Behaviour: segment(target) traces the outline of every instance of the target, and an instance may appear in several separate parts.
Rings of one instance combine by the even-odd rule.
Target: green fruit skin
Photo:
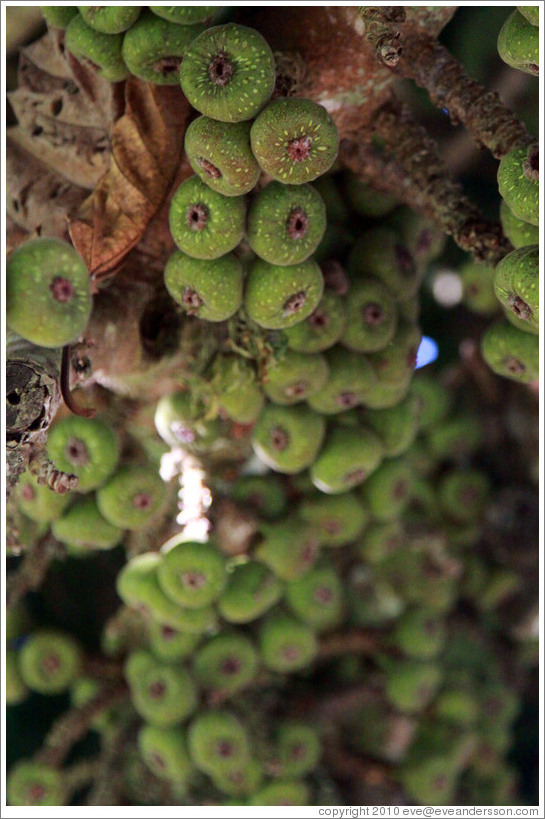
[[[193,671],[199,685],[209,691],[215,691],[230,696],[243,689],[252,681],[258,668],[258,655],[251,641],[241,634],[233,633],[224,633],[216,636],[205,643],[195,654],[193,662]],[[238,664],[237,668],[224,668],[230,664]]]
[[[242,624],[250,622],[261,617],[264,613],[278,602],[282,595],[283,586],[279,578],[264,565],[254,560],[247,563],[237,566],[231,571],[227,587],[218,602],[218,609],[223,619],[231,623]]]
[[[353,245],[349,256],[347,269],[349,274],[354,281],[361,279],[365,280],[369,275],[379,280],[388,288],[395,300],[404,301],[412,297],[417,293],[422,277],[422,273],[396,229],[386,226],[381,226],[363,232]]]
[[[298,508],[297,513],[302,519],[313,526],[321,544],[332,547],[343,546],[355,540],[365,527],[369,518],[368,512],[355,494],[346,492],[340,495],[330,496],[319,494],[312,495],[307,499],[303,499]]]
[[[172,601],[163,591],[158,580],[158,568],[163,557],[157,552],[146,552],[128,561],[117,576],[116,583],[117,593],[126,605],[148,614],[161,625],[169,626],[180,631],[199,635],[216,625],[216,619],[212,607],[190,610],[184,609]]]
[[[195,765],[201,770],[211,775],[228,773],[249,761],[251,752],[250,743],[245,727],[239,719],[229,711],[223,710],[210,710],[199,715],[193,720],[188,729],[188,745],[190,755]],[[222,755],[217,746],[227,741],[231,746],[232,751],[231,755]]]
[[[25,472],[21,477],[17,486],[15,493],[19,509],[31,520],[37,523],[49,523],[61,517],[71,500],[71,493],[63,494],[56,493],[47,486],[38,484],[36,477],[29,472]]]
[[[272,782],[250,797],[249,804],[257,806],[301,806],[308,805],[310,798],[309,786],[305,782],[295,779],[291,780]]]
[[[176,25],[149,13],[144,12],[132,27],[125,33],[122,46],[122,57],[129,71],[142,80],[160,85],[177,85],[179,81],[177,66],[182,60],[193,39],[205,28],[192,26]],[[166,71],[160,68],[162,59],[166,59]]]
[[[320,392],[309,397],[308,402],[310,407],[319,413],[327,415],[334,415],[346,412],[359,404],[366,404],[370,394],[376,381],[376,377],[373,369],[366,358],[350,350],[346,350],[339,346],[335,346],[326,352],[325,356],[329,369],[329,377]]]
[[[96,31],[108,34],[118,34],[123,32],[130,28],[137,21],[142,9],[140,6],[104,7],[77,6],[77,7],[85,22]]]
[[[193,258],[177,250],[168,260],[164,273],[165,285],[172,298],[190,314],[211,322],[225,321],[233,315],[242,304],[243,272],[241,264],[232,253],[210,261]],[[188,288],[197,293],[202,303],[195,308],[187,303],[184,294]]]
[[[224,122],[238,122],[251,119],[260,111],[270,97],[274,88],[275,79],[274,56],[265,39],[253,28],[232,24],[211,27],[194,40],[184,58],[180,71],[180,81],[184,94],[192,105],[202,114]],[[215,86],[210,79],[209,68],[212,58],[220,52],[226,53],[234,69],[231,81]]]
[[[287,583],[285,599],[288,605],[296,616],[319,632],[326,631],[338,625],[342,619],[343,611],[343,585],[340,577],[334,569],[324,564],[314,568],[303,577]]]
[[[452,399],[449,394],[436,379],[431,377],[425,372],[421,370],[415,375],[411,385],[411,393],[417,397],[419,404],[418,421],[420,430],[430,427],[445,418],[450,411],[452,404]]]
[[[292,186],[273,181],[262,190],[254,200],[248,212],[247,237],[251,247],[258,256],[271,264],[284,265],[297,264],[306,260],[315,251],[323,237],[326,225],[326,215],[325,206],[318,192],[310,185]],[[290,234],[290,225],[293,233],[294,227],[289,220],[291,215],[296,219],[296,211],[308,222],[303,230],[299,225],[299,232]]]
[[[485,316],[494,315],[498,310],[497,299],[494,290],[494,268],[485,264],[473,262],[467,262],[459,271],[463,289],[463,302],[471,311]]]
[[[33,691],[47,695],[58,694],[67,690],[80,671],[81,663],[81,652],[77,643],[70,635],[51,629],[40,629],[30,636],[20,649],[19,660],[19,670],[24,683]]]
[[[283,774],[292,777],[304,776],[314,770],[318,763],[321,755],[320,739],[315,729],[303,722],[281,722],[275,737],[279,760],[283,770]]]
[[[379,439],[370,428],[354,430],[337,427],[330,434],[318,457],[311,467],[311,475],[314,485],[321,491],[331,494],[338,494],[349,490],[361,483],[379,466],[383,456],[383,447]]]
[[[158,580],[164,592],[172,601],[185,608],[198,609],[207,606],[219,597],[226,583],[225,560],[213,542],[201,543],[194,541],[186,541],[178,542],[180,538],[176,536],[164,545],[162,559],[158,567]]]
[[[89,274],[82,258],[68,243],[56,238],[40,238],[30,240],[21,245],[9,255],[6,266],[6,320],[9,328],[24,338],[39,346],[51,348],[63,346],[75,340],[85,330],[90,314],[92,305],[91,288]],[[69,299],[64,301],[56,299],[51,288],[57,277],[66,281],[67,287],[73,289]]]
[[[346,301],[348,318],[346,327],[341,338],[341,343],[353,351],[364,353],[377,351],[383,349],[394,337],[397,326],[398,314],[394,300],[387,287],[377,280],[367,276],[364,281],[356,281],[352,283]],[[365,318],[368,311],[372,312],[374,318]]]
[[[53,522],[52,531],[55,537],[62,542],[85,549],[93,549],[106,550],[114,548],[121,540],[123,536],[123,530],[111,524],[103,518],[99,511],[94,496],[88,496],[78,501],[59,519]]]
[[[50,429],[47,444],[47,454],[58,469],[78,477],[77,492],[85,493],[98,488],[112,475],[118,463],[120,452],[119,440],[113,430],[98,418],[89,419],[72,415],[62,419]],[[81,453],[73,455],[71,450],[74,446],[78,450],[82,450],[85,461],[77,464],[78,457],[81,458]]]
[[[187,669],[180,665],[159,663],[148,651],[138,650],[129,655],[125,664],[125,675],[131,691],[131,700],[137,712],[150,724],[160,728],[171,728],[183,723],[198,707],[198,689]],[[155,691],[160,685],[159,694]]]
[[[103,78],[111,82],[118,82],[127,78],[129,72],[122,58],[122,50],[123,34],[106,34],[96,31],[85,23],[79,14],[68,23],[65,34],[65,48],[80,61],[85,63],[90,61]]]
[[[417,713],[423,710],[432,700],[441,681],[442,672],[439,666],[432,662],[422,662],[414,660],[398,660],[387,673],[385,685],[386,694],[391,703],[400,710],[409,713]]]
[[[185,150],[191,167],[201,180],[213,190],[228,197],[240,196],[252,190],[257,183],[260,173],[260,168],[251,151],[250,142],[250,123],[246,121],[239,123],[224,123],[202,116],[194,120],[187,129],[185,137]]]
[[[197,5],[199,6],[153,6],[149,8],[153,13],[165,19],[175,23],[191,25],[192,24],[203,22],[213,15],[216,10],[222,7],[214,6]]]
[[[537,244],[539,243],[539,227],[517,218],[504,200],[500,204],[500,218],[504,232],[515,248]]]
[[[51,766],[29,760],[21,760],[12,767],[7,776],[7,797],[9,805],[26,807],[31,806],[63,806],[68,795],[65,788],[62,772]]]
[[[18,655],[16,650],[7,648],[6,653],[5,674],[6,690],[6,705],[9,706],[17,705],[25,701],[29,694],[29,689],[25,684],[21,676],[18,665]]]
[[[401,516],[406,509],[410,500],[410,488],[412,481],[412,471],[405,459],[385,459],[363,483],[360,490],[363,499],[373,519],[380,522],[389,522]]]
[[[138,530],[146,527],[159,513],[164,506],[166,498],[166,488],[159,474],[149,468],[127,465],[118,470],[108,481],[99,488],[96,497],[99,510],[106,520],[113,525],[123,529]],[[140,496],[146,496],[145,505],[139,503]]]
[[[202,181],[199,176],[195,175],[184,181],[177,189],[172,199],[169,214],[169,222],[171,234],[179,249],[193,258],[207,260],[216,259],[227,254],[237,246],[244,235],[246,208],[244,197],[227,197],[213,190]],[[186,213],[191,205],[203,207],[207,213],[205,226],[200,230],[195,230]]]
[[[71,19],[77,15],[78,11],[77,7],[64,5],[66,6],[44,6],[40,7],[44,18],[49,26],[61,29],[65,29]]]
[[[497,321],[484,334],[481,341],[481,350],[485,360],[494,372],[510,379],[525,383],[529,383],[538,379],[539,375],[539,340],[537,336],[522,331],[506,321]]]
[[[533,6],[517,6],[517,11],[521,14],[534,26],[539,26],[539,7],[535,5]]]
[[[532,170],[527,168],[529,156],[538,159],[538,151],[537,146],[533,145],[528,148],[515,148],[502,158],[498,167],[497,178],[500,195],[505,201],[515,217],[535,226],[539,226],[539,185],[537,168]]]
[[[308,99],[294,98],[278,98],[272,102],[258,115],[251,128],[251,140],[252,150],[262,169],[275,180],[285,184],[298,185],[313,181],[331,168],[337,156],[339,143],[339,137],[336,125],[324,107]],[[297,140],[305,140],[305,148],[310,154],[300,160],[294,160],[290,155],[290,147]]]
[[[287,351],[285,355],[275,361],[271,362],[271,366],[267,367],[266,378],[263,387],[266,396],[275,403],[282,405],[289,405],[298,403],[319,392],[327,380],[329,373],[329,369],[325,358],[319,354],[302,354],[292,351]]]
[[[394,195],[377,191],[371,186],[361,181],[356,175],[351,172],[345,172],[342,176],[342,189],[352,209],[363,217],[378,218],[385,216],[393,210],[399,202]]]
[[[526,323],[529,332],[539,332],[539,244],[516,249],[503,258],[496,267],[494,277],[494,291],[501,304],[509,311],[513,312],[520,321],[517,325],[523,330]]]
[[[314,528],[300,520],[287,518],[283,521],[273,524],[262,524],[261,531],[264,538],[255,551],[255,556],[269,567],[281,580],[290,581],[303,576],[311,569],[317,559],[319,551],[318,539]]]
[[[302,405],[284,407],[267,405],[255,425],[251,444],[259,458],[273,470],[287,474],[294,474],[302,471],[311,465],[315,460],[325,434],[325,420],[321,415]],[[278,427],[289,435],[285,449],[275,449],[272,443]]]
[[[251,267],[245,284],[244,305],[250,318],[265,329],[284,329],[297,324],[307,318],[317,306],[323,294],[324,284],[322,273],[316,262],[310,259],[296,265],[282,266],[272,265],[258,258]],[[301,306],[296,308],[292,306],[292,300],[301,294]]]
[[[345,300],[340,296],[326,290],[314,310],[304,321],[284,330],[289,348],[297,352],[308,353],[316,353],[332,348],[340,338],[346,325],[347,318],[346,313]]]
[[[148,625],[149,648],[155,657],[162,662],[177,662],[191,656],[201,641],[201,635],[176,630],[172,627],[161,624],[152,619]]]
[[[260,630],[260,645],[262,660],[268,669],[282,673],[288,673],[303,669],[312,663],[316,655],[318,648],[317,640],[314,631],[308,626],[287,615],[277,615],[264,621]]]
[[[177,728],[163,728],[152,725],[144,725],[139,731],[137,743],[140,753],[146,764],[154,774],[160,778],[183,786],[188,784],[194,771],[194,767],[188,753],[185,732]]]
[[[505,22],[498,36],[498,52],[503,61],[512,67],[535,76],[539,74],[539,29],[524,16],[515,10],[510,15]]]
[[[195,450],[204,449],[218,438],[220,431],[220,424],[218,419],[205,419],[207,409],[200,400],[195,401],[192,393],[188,390],[164,395],[157,403],[154,420],[158,434],[171,447],[182,447],[189,450]]]
[[[239,477],[230,489],[230,496],[236,501],[256,509],[259,517],[268,520],[275,520],[283,516],[287,508],[288,498],[286,489],[281,479],[271,475],[244,475]]]
[[[418,412],[419,402],[415,395],[409,395],[394,407],[381,410],[374,410],[368,409],[363,416],[363,421],[373,429],[381,439],[386,457],[396,457],[405,453],[413,443],[416,437],[418,429]]]
[[[239,356],[227,356],[219,355],[214,361],[212,368],[212,384],[219,407],[231,420],[241,424],[250,424],[255,422],[261,413],[265,399],[257,381],[255,369],[246,360]]]

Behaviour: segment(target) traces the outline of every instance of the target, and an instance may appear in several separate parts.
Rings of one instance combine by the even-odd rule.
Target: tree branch
[[[105,687],[91,700],[80,707],[70,709],[57,720],[46,737],[42,747],[36,756],[37,761],[55,767],[61,766],[72,746],[85,735],[95,717],[103,711],[124,699],[128,693],[127,684],[123,681],[109,687]]]
[[[349,653],[362,654],[375,654],[377,647],[377,634],[371,630],[359,629],[355,629],[331,634],[321,639],[318,655],[318,659],[323,661],[342,656]]]
[[[38,347],[17,336],[8,338],[6,372],[6,438],[8,471],[7,488],[8,495],[27,466],[32,449],[44,445],[46,432],[61,402],[60,379],[60,354],[58,350]]]
[[[463,66],[434,38],[423,36],[405,38],[402,59],[398,61],[395,73],[400,76],[414,80],[417,85],[427,90],[433,103],[439,107],[447,109],[453,124],[462,123],[469,131],[478,145],[487,147],[498,160],[510,151],[529,144],[535,139],[527,131],[524,125],[502,102],[497,92],[489,91],[476,80],[468,76]]]
[[[410,110],[405,106],[394,101],[385,104],[376,112],[373,123],[374,132],[383,139],[410,180],[412,189],[420,192],[420,199],[429,215],[436,218],[446,233],[451,236],[462,249],[473,253],[476,259],[494,265],[513,248],[506,238],[499,223],[490,223],[482,217],[477,207],[466,198],[459,183],[450,178],[448,170],[439,156],[436,144],[424,127],[414,120]]]
[[[17,602],[29,592],[39,588],[44,579],[51,561],[60,555],[64,554],[64,548],[48,531],[30,551],[26,553],[20,566],[13,572],[8,575],[6,582],[6,607],[7,611],[13,608]]]
[[[401,32],[396,25],[405,21],[406,15],[403,7],[395,6],[383,6],[381,7],[360,7],[360,15],[365,24],[365,36],[379,61],[392,68],[398,64],[402,50]]]

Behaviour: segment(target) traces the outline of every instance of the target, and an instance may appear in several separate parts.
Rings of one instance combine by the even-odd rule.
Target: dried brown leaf
[[[29,136],[18,125],[7,131],[6,172],[6,208],[8,216],[21,228],[31,234],[35,233],[68,239],[68,215],[75,213],[88,194],[87,190],[72,183],[59,173],[43,164],[39,159],[27,150]]]
[[[11,138],[35,159],[76,185],[92,191],[109,166],[109,132],[115,119],[116,103],[112,84],[99,78],[95,80],[94,94],[100,93],[100,106],[75,82],[65,59],[61,55],[58,31],[54,36],[46,35],[21,51],[18,68],[18,87],[8,97],[20,126]],[[117,116],[121,113],[117,105]]]
[[[95,281],[103,277],[115,269],[131,249],[136,246],[169,192],[181,162],[185,130],[191,110],[180,89],[173,86],[153,86],[131,77],[125,84],[125,112],[116,122],[110,135],[111,149],[111,166],[91,196],[84,202],[69,226],[71,241],[84,258]]]

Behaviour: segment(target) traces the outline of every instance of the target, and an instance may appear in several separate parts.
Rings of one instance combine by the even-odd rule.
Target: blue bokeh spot
[[[433,339],[427,336],[423,336],[417,352],[417,361],[415,369],[423,367],[437,359],[438,355],[438,345]]]

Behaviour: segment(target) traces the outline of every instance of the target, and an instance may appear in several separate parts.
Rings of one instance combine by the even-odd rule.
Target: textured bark
[[[446,109],[453,125],[461,123],[466,127],[479,147],[487,147],[498,160],[510,151],[530,144],[535,138],[528,133],[525,127],[502,102],[497,92],[489,91],[480,83],[468,76],[463,66],[441,45],[430,36],[425,37],[407,38],[402,57],[396,69],[398,75],[412,79],[421,87],[428,91],[431,99],[438,107]]]

